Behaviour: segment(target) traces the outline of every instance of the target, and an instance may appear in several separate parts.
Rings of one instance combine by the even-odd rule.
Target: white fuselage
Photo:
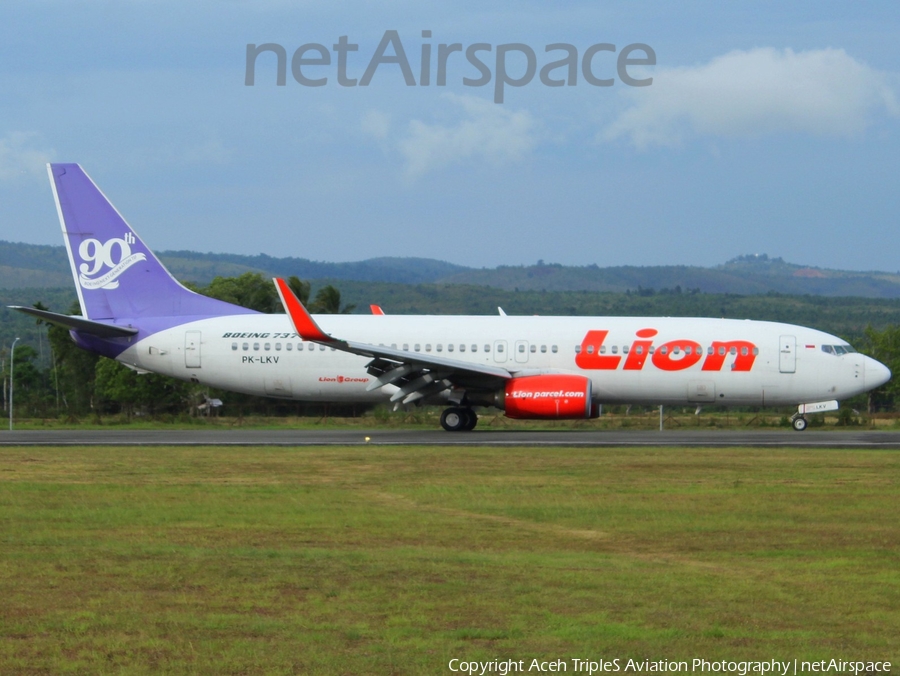
[[[477,364],[500,366],[515,375],[561,372],[589,376],[595,403],[758,405],[783,405],[843,399],[866,391],[866,378],[883,383],[887,369],[876,361],[854,352],[827,351],[827,346],[847,346],[844,340],[816,330],[788,324],[743,320],[682,318],[316,315],[322,330],[334,336]],[[238,315],[203,319],[162,331],[136,342],[121,354],[118,360],[138,368],[233,391],[305,401],[373,402],[386,401],[396,389],[391,385],[367,392],[372,379],[365,367],[372,360],[299,339],[287,315]]]

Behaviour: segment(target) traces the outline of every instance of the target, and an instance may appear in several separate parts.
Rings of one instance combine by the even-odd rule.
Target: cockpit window
[[[821,350],[826,353],[836,355],[840,355],[854,353],[857,351],[853,347],[847,344],[842,345],[822,345]]]

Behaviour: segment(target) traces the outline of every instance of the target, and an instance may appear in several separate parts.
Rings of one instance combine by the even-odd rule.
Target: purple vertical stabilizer
[[[250,314],[254,311],[200,295],[187,289],[177,282],[131,228],[78,164],[50,164],[48,169],[83,315],[91,320],[134,319],[153,317],[193,317]]]

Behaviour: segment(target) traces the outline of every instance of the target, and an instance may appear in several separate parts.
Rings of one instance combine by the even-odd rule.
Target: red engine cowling
[[[558,374],[516,377],[508,381],[505,387],[503,401],[506,416],[515,419],[573,419],[590,418],[592,413],[591,396],[591,380],[583,376]]]

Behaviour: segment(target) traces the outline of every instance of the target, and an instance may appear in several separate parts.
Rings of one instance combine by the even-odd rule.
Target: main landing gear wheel
[[[458,407],[453,407],[444,410],[441,416],[441,424],[444,430],[452,432],[459,431],[468,431],[473,429],[477,423],[477,415],[471,409]]]
[[[807,428],[808,424],[807,420],[802,416],[798,415],[792,419],[792,426],[794,430],[799,432],[803,431]]]
[[[466,416],[463,409],[459,408],[448,408],[443,411],[440,419],[441,425],[446,431],[452,432],[465,430],[466,423],[468,422],[468,416]]]

